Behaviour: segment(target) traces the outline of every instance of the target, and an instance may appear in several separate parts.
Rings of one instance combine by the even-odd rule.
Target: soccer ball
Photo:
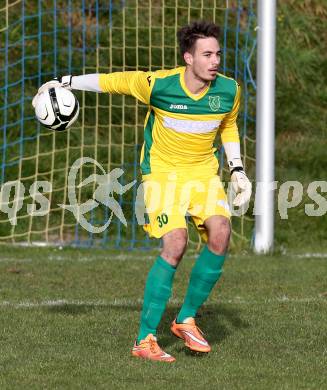
[[[49,88],[40,93],[37,97],[35,107],[35,113],[37,118],[42,125],[53,130],[60,131],[64,130],[72,125],[77,119],[79,112],[79,104],[74,94],[69,90],[59,86],[57,87]]]

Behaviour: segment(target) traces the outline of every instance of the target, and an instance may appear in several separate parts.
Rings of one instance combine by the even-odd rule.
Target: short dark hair
[[[177,33],[177,37],[182,57],[183,57],[185,52],[189,52],[193,53],[195,44],[197,40],[201,38],[212,37],[219,39],[220,31],[220,27],[214,23],[202,20],[198,20],[200,21],[195,21],[188,25],[181,28]]]

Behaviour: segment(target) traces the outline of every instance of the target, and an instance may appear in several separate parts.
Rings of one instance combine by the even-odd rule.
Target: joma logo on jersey
[[[220,97],[218,96],[209,96],[209,106],[212,111],[218,111],[220,107]]]
[[[173,109],[182,110],[186,110],[188,109],[187,105],[179,104],[171,104],[170,107],[171,111]]]

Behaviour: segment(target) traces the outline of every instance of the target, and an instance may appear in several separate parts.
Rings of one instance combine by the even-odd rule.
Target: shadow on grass
[[[72,316],[86,314],[96,310],[102,311],[104,310],[108,310],[109,305],[100,305],[90,304],[58,303],[45,308],[45,309],[48,313],[59,314],[70,315]]]
[[[215,305],[207,305],[200,309],[196,319],[197,324],[205,334],[205,337],[211,345],[215,345],[219,344],[234,333],[241,329],[246,329],[250,327],[250,323],[242,319],[241,315],[242,315],[241,311],[238,306],[237,309],[231,305],[221,304],[217,304]],[[158,330],[158,334],[160,338],[160,346],[165,347],[178,343],[181,345],[181,349],[185,350],[186,354],[194,355],[195,354],[185,348],[182,341],[173,336],[170,331],[170,323],[176,316],[179,310],[179,307],[174,308],[170,307],[165,313]],[[202,356],[203,354],[198,355],[196,356]]]
[[[140,313],[142,309],[142,303],[128,303],[120,302],[114,303],[108,302],[100,303],[73,303],[57,302],[59,303],[54,303],[44,308],[47,313],[69,315],[73,316],[78,315],[86,314],[92,312],[104,312],[111,313],[114,311],[124,311],[129,312],[136,311]]]
[[[199,312],[197,316],[197,323],[203,332],[211,345],[219,345],[225,339],[232,335],[239,330],[251,327],[250,323],[242,319],[242,313],[239,307],[233,307],[233,305],[221,304],[210,304],[204,306]],[[48,313],[65,315],[70,316],[76,316],[94,312],[112,313],[113,311],[117,312],[133,312],[140,313],[143,305],[139,304],[119,303],[114,304],[110,303],[88,304],[61,303],[50,306],[45,309]],[[158,336],[160,340],[160,345],[164,348],[176,344],[180,345],[180,350],[185,350],[186,354],[195,355],[183,347],[183,343],[170,333],[170,325],[172,321],[176,316],[179,310],[180,306],[171,304],[167,307],[158,329]],[[138,328],[139,314],[135,316],[136,329]]]

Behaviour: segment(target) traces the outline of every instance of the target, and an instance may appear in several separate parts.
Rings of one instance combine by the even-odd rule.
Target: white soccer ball
[[[52,88],[46,89],[37,96],[35,107],[35,114],[40,123],[46,127],[54,130],[61,131],[71,126],[76,120],[79,114],[79,104],[77,99],[71,91],[59,86]]]

